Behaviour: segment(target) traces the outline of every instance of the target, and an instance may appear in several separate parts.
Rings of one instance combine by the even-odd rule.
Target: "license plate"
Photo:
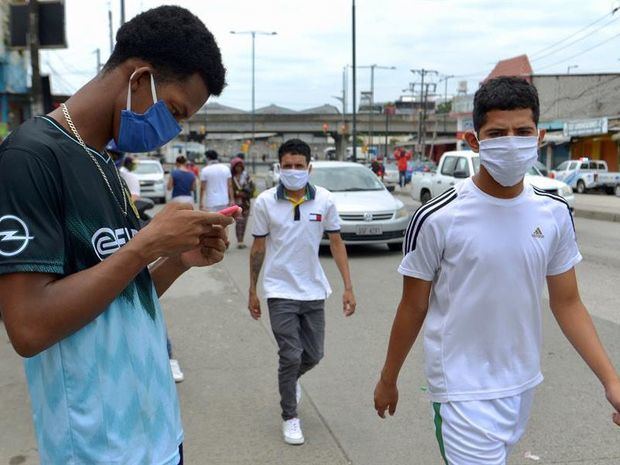
[[[365,236],[374,235],[381,235],[383,234],[383,230],[382,226],[372,225],[367,226],[363,225],[365,226],[358,226],[357,229],[357,235]]]

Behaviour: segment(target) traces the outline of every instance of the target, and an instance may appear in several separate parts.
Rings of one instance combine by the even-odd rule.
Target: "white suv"
[[[135,160],[136,166],[133,172],[138,178],[140,182],[140,196],[152,199],[158,203],[165,203],[166,201],[165,175],[164,170],[160,162],[156,160],[142,159]]]

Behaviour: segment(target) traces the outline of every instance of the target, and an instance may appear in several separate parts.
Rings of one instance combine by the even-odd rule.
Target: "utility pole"
[[[98,75],[101,70],[101,50],[102,49],[98,48],[93,52],[96,54],[96,63],[97,61],[96,67],[96,71]]]
[[[110,54],[112,54],[114,46],[113,33],[113,20],[111,8],[111,5],[109,4],[108,14],[109,32],[109,40]]]
[[[31,103],[31,110],[32,116],[40,115],[44,112],[43,107],[42,86],[39,63],[39,7],[38,0],[29,0],[29,28],[28,33],[30,50],[31,66],[32,70],[31,93],[32,100]]]
[[[356,116],[357,111],[356,104],[356,80],[357,76],[356,73],[357,69],[356,56],[356,13],[355,0],[352,0],[352,63],[353,75],[352,79],[353,83],[352,88],[353,97],[352,122],[352,151],[353,161],[357,162],[357,143],[356,139],[357,135]]]
[[[250,35],[252,44],[251,57],[251,82],[252,86],[251,93],[251,123],[252,133],[251,148],[250,153],[253,149],[254,151],[256,127],[256,106],[255,75],[255,65],[256,49],[255,44],[257,35],[266,35],[270,36],[277,35],[277,32],[265,32],[252,30],[250,31],[230,31],[231,34],[236,35]]]
[[[125,0],[120,0],[120,25],[122,26],[125,22]]]
[[[416,84],[412,82],[410,84],[409,82],[409,86],[407,89],[403,89],[403,92],[409,92],[411,95],[411,100],[412,104],[411,108],[412,120],[412,141],[416,130],[415,123],[415,88]]]
[[[367,66],[360,66],[359,69],[363,68],[370,69],[371,82],[370,83],[370,108],[369,131],[369,147],[372,147],[373,143],[374,123],[374,105],[375,101],[374,96],[375,69],[386,70],[394,70],[398,69],[394,66],[382,66],[375,64]]]
[[[420,101],[422,106],[420,114],[419,130],[418,137],[418,143],[421,155],[425,156],[425,146],[424,148],[426,131],[426,111],[428,92],[428,85],[425,86],[425,77],[428,75],[438,75],[437,70],[430,70],[422,68],[423,69],[412,69],[411,72],[415,74],[419,74],[421,77]]]
[[[446,106],[446,110],[447,110],[447,96],[448,80],[453,78],[456,76],[452,75],[445,75],[438,81],[440,82],[444,81],[444,105]],[[445,111],[443,117],[443,131],[446,132],[447,128],[447,116],[448,112],[449,111]]]

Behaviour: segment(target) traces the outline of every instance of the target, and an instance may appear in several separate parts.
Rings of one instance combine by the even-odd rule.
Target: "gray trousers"
[[[324,300],[310,301],[300,301],[284,299],[268,299],[271,327],[279,348],[279,367],[278,372],[279,390],[281,398],[282,418],[286,420],[297,417],[296,384],[299,378],[318,364],[324,353],[324,337],[325,331]]]

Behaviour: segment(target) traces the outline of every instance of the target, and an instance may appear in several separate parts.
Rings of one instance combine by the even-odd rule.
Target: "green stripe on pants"
[[[448,463],[445,455],[445,451],[442,433],[442,420],[440,412],[441,403],[433,403],[433,407],[435,414],[434,420],[436,432],[436,436],[439,446],[441,455],[446,465],[448,465]]]

